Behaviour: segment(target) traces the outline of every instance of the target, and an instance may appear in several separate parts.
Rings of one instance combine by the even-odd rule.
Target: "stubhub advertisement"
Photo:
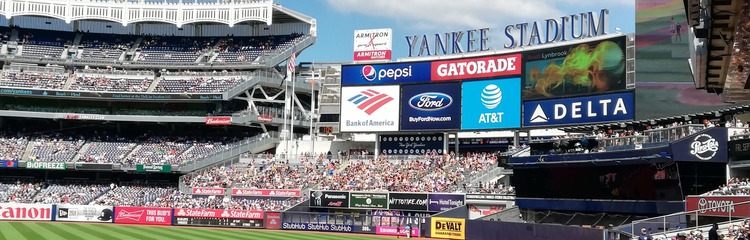
[[[353,85],[367,85],[390,84],[415,83],[422,82],[430,82],[430,78],[431,62],[415,62],[413,63],[398,63],[378,64],[356,65],[342,65],[342,86]]]
[[[341,94],[341,113],[340,124],[340,132],[394,132],[399,131],[399,118],[400,88],[397,84],[387,86],[371,86],[349,87],[342,87]]]
[[[614,121],[633,120],[635,116],[634,92],[627,92],[581,97],[556,99],[533,101],[526,101],[524,104],[524,126],[529,127],[540,126],[593,123]]]
[[[460,128],[461,101],[460,94],[460,83],[454,83],[425,84],[415,85],[402,85],[401,110],[401,130],[456,130]]]
[[[479,81],[467,81],[462,83],[462,93],[461,91],[462,103],[461,128],[463,130],[498,129],[519,128],[521,123],[521,81],[519,77],[513,78],[498,79]]]

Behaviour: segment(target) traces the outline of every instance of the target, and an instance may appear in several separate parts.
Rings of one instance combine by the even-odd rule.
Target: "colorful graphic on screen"
[[[626,89],[624,40],[625,36],[612,39],[562,47],[535,51],[527,53],[524,74],[524,81],[523,100],[563,97],[620,91]]]

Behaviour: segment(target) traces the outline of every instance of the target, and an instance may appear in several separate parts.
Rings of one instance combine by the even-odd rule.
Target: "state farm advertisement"
[[[237,188],[233,188],[232,191],[232,196],[250,196],[273,197],[300,197],[300,190],[292,189],[253,189]]]
[[[170,208],[137,207],[127,207],[115,206],[115,216],[114,223],[121,224],[136,224],[159,225],[172,225],[172,209]]]
[[[4,203],[0,203],[0,220],[26,220],[47,221],[51,221],[53,213],[53,205],[49,204],[26,204]]]
[[[207,125],[231,125],[232,123],[232,117],[230,116],[208,116],[207,118],[206,116],[205,123]]]
[[[195,195],[224,195],[225,191],[223,188],[192,188],[192,194]]]
[[[176,217],[201,218],[218,218],[239,219],[243,219],[260,220],[264,219],[264,211],[244,210],[231,210],[209,209],[186,209],[176,208],[174,211]]]
[[[714,216],[727,217],[731,215],[733,217],[750,217],[750,196],[688,196],[686,199],[686,211],[696,211],[697,209],[699,215],[708,216]]]
[[[521,64],[522,54],[510,54],[508,55],[500,55],[484,57],[456,59],[439,61],[435,61],[431,63],[431,81],[462,80],[486,78],[517,75],[521,75]]]

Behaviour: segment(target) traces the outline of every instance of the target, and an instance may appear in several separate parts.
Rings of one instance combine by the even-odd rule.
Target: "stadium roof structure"
[[[273,0],[134,0],[50,0],[40,1],[18,0],[0,1],[0,14],[10,18],[17,16],[33,15],[61,19],[68,23],[78,20],[100,20],[117,22],[125,26],[132,23],[147,22],[161,22],[174,24],[179,27],[186,24],[201,23],[213,23],[226,24],[230,26],[240,23],[252,21],[265,23],[269,25],[275,22],[282,22],[302,21],[311,24],[315,24],[315,19],[273,3]]]

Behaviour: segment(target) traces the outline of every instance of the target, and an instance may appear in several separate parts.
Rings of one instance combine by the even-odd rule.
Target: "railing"
[[[272,132],[266,136],[261,135],[244,140],[236,145],[235,147],[229,149],[212,155],[197,161],[189,162],[178,167],[178,171],[183,172],[190,172],[218,163],[225,161],[232,158],[238,158],[241,154],[252,151],[257,147],[267,144],[277,144],[279,140],[277,132]]]
[[[649,136],[643,136],[639,135],[637,136],[616,137],[610,138],[605,138],[595,139],[599,142],[599,147],[613,147],[622,146],[641,145],[648,142]]]
[[[260,61],[267,65],[267,67],[272,67],[276,65],[289,58],[292,54],[296,54],[291,50],[296,49],[303,49],[308,46],[314,44],[315,38],[309,35],[305,35],[303,39],[297,39],[292,45],[295,47],[287,47],[282,50],[274,51],[265,53],[272,57],[261,59],[263,56],[262,54],[259,58]]]
[[[701,124],[690,124],[688,125],[684,125],[665,128],[659,129],[647,130],[641,135],[648,137],[647,143],[651,143],[668,142],[675,141],[688,136],[692,134],[696,133],[706,128],[706,126]]]
[[[750,201],[728,204],[726,203],[732,201],[723,201],[715,206],[711,207],[707,201],[704,206],[699,206],[700,209],[687,212],[676,213],[657,217],[634,221],[630,223],[630,234],[637,239],[637,234],[642,228],[662,230],[658,234],[668,234],[678,232],[688,231],[703,228],[701,226],[712,223],[717,222],[718,219],[725,218],[725,223],[731,222],[735,219],[747,218],[750,214],[749,212],[735,213],[734,209],[747,209],[750,205]],[[713,215],[706,215],[706,211],[727,213],[725,217]],[[701,218],[709,220],[701,222]],[[656,232],[649,232],[653,235]],[[689,220],[689,218],[695,218]]]
[[[739,134],[730,136],[730,141],[737,140],[746,139],[750,139],[750,133],[746,133],[742,134]]]

